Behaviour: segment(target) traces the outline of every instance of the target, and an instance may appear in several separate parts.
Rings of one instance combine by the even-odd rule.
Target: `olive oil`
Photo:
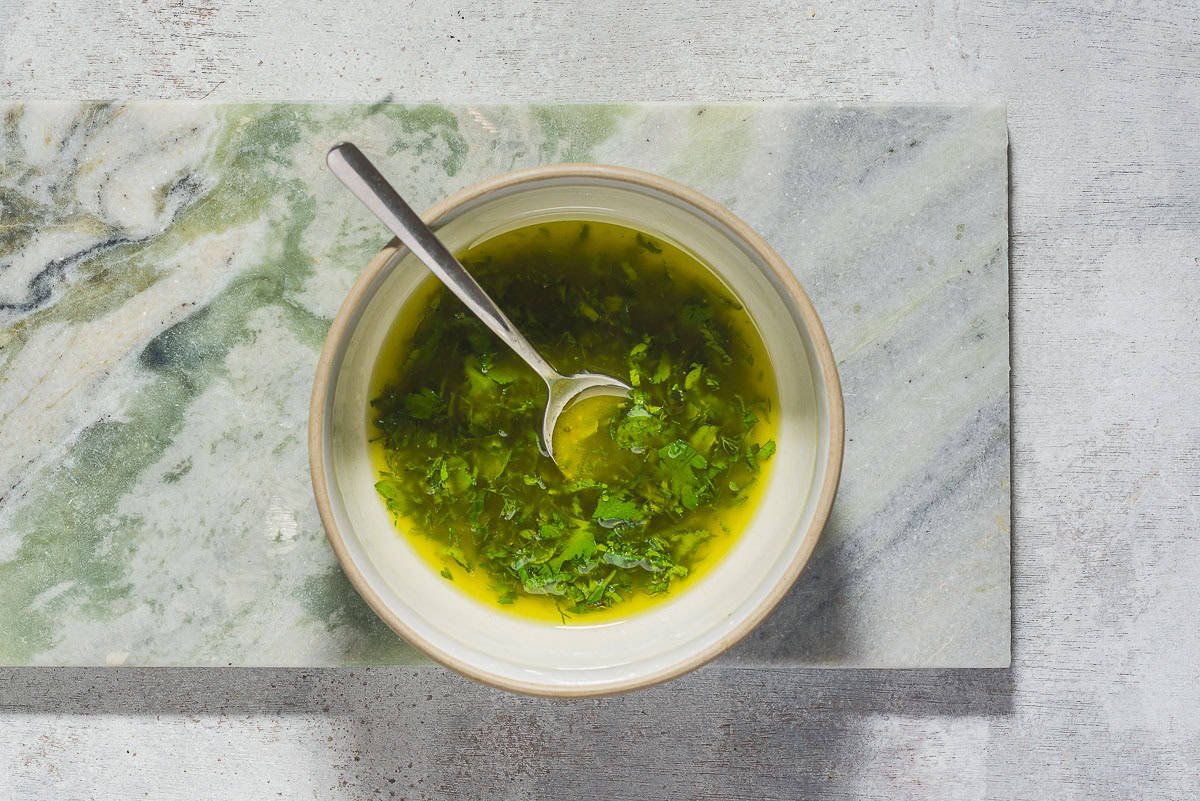
[[[775,447],[777,390],[761,339],[749,315],[706,266],[670,243],[633,229],[601,221],[562,221],[524,227],[485,240],[457,255],[545,358],[563,373],[594,371],[626,378],[634,390],[630,399],[596,398],[579,403],[564,415],[555,434],[561,469],[538,451],[537,437],[546,391],[540,380],[431,276],[407,305],[390,331],[372,377],[370,415],[379,494],[413,547],[446,581],[479,600],[532,618],[583,624],[623,617],[683,591],[726,553],[754,514]]]

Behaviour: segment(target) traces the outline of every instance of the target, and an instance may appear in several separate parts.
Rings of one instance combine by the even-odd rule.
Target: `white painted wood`
[[[527,2],[374,4],[198,3],[155,0],[104,7],[68,0],[0,4],[0,92],[9,97],[156,97],[236,99],[638,99],[1008,100],[1012,146],[1012,279],[1015,635],[1012,671],[890,672],[709,670],[664,687],[622,698],[565,704],[519,698],[483,689],[434,668],[361,671],[11,670],[0,672],[0,798],[196,798],[592,798],[1193,798],[1200,794],[1200,632],[1200,166],[1200,9],[1191,1],[1014,3],[941,1],[859,3]]]

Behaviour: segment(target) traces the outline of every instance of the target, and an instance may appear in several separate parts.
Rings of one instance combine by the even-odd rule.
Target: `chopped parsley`
[[[533,595],[551,598],[565,616],[614,607],[639,594],[663,595],[704,560],[714,539],[734,536],[723,515],[748,501],[777,445],[770,436],[774,385],[744,310],[691,257],[666,242],[608,223],[556,222],[510,232],[476,245],[460,257],[529,339],[563,372],[589,370],[627,377],[635,389],[628,400],[585,401],[561,423],[561,470],[538,452],[536,435],[546,393],[541,381],[444,290],[426,305],[402,359],[380,367],[385,378],[370,411],[386,464],[375,487],[388,509],[437,544],[443,578],[484,575],[500,605]]]

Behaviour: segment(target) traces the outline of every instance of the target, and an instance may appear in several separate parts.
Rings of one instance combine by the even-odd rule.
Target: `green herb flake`
[[[637,244],[641,247],[653,254],[660,254],[664,251],[661,247],[648,237],[638,233],[636,237]]]
[[[602,526],[611,529],[635,525],[645,520],[645,514],[639,505],[630,500],[616,496],[611,497],[601,496],[591,517]]]
[[[406,395],[404,399],[404,408],[410,417],[420,420],[428,420],[441,411],[442,407],[442,400],[438,393],[428,387],[419,392]]]

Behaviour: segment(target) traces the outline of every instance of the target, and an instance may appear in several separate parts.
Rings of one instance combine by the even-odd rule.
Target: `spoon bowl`
[[[365,155],[353,143],[345,142],[334,146],[327,154],[327,164],[332,173],[408,247],[477,317],[536,372],[547,385],[547,401],[541,430],[538,434],[542,453],[555,461],[553,432],[564,411],[578,400],[599,395],[628,397],[632,388],[614,377],[592,373],[564,376],[552,367],[516,328],[467,270],[403,199]]]
[[[591,373],[583,373],[567,376],[559,376],[548,383],[548,399],[544,414],[540,440],[542,452],[558,464],[558,460],[554,451],[554,431],[562,414],[575,403],[589,398],[601,396],[628,397],[631,391],[629,386],[607,375]]]

